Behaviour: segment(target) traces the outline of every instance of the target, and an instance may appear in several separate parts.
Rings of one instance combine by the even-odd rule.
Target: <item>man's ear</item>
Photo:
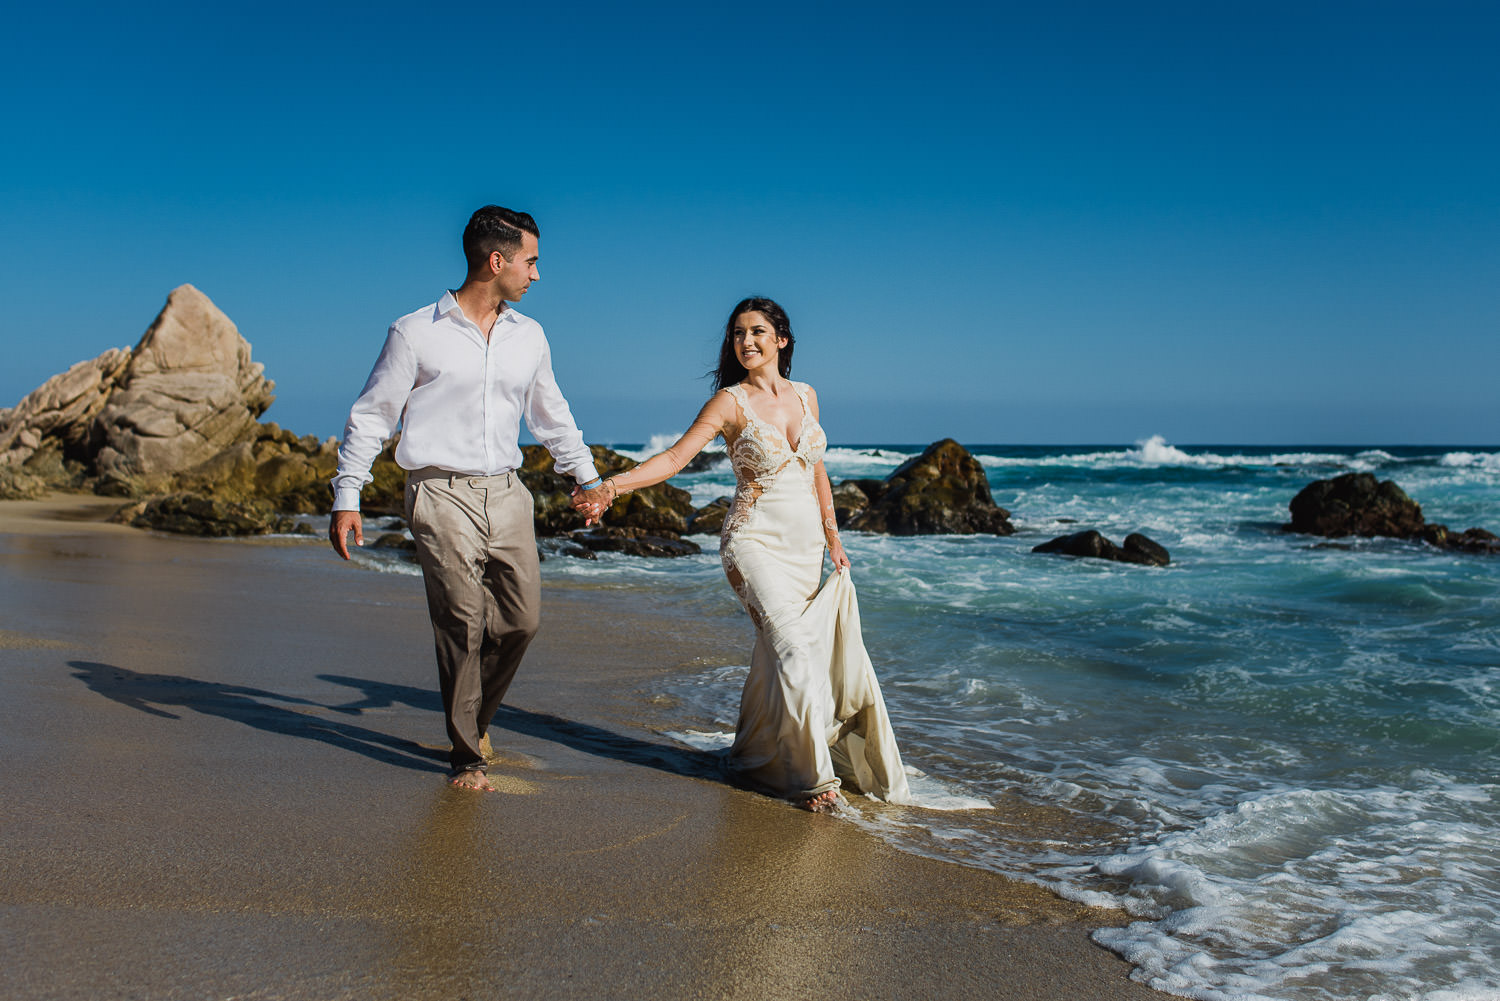
[[[505,258],[502,252],[497,250],[492,252],[489,258],[489,264],[491,269],[492,275],[498,275],[505,267],[508,262]]]

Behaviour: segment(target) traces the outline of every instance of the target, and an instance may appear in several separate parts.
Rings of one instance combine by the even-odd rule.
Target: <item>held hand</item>
[[[612,500],[611,492],[602,482],[590,489],[586,489],[581,486],[575,486],[571,496],[572,507],[585,516],[585,527],[591,526],[599,521]]]
[[[345,560],[350,558],[346,543],[346,537],[352,529],[356,546],[363,546],[362,521],[360,512],[344,510],[332,512],[329,530],[329,538],[335,552]]]

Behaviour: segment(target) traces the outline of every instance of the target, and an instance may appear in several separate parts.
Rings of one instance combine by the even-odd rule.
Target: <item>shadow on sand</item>
[[[321,715],[332,708],[313,701],[255,688],[204,681],[175,675],[143,674],[109,664],[84,661],[69,661],[77,677],[92,690],[116,702],[148,714],[169,719],[182,718],[168,709],[183,709],[230,720],[267,732],[321,742],[388,764],[420,771],[446,771],[446,752],[425,747],[413,741]],[[302,712],[292,706],[308,707]]]
[[[395,766],[424,771],[446,771],[447,752],[324,715],[327,711],[356,716],[368,709],[382,709],[400,705],[441,715],[440,695],[427,689],[330,674],[319,675],[318,679],[355,689],[363,696],[349,702],[330,705],[256,688],[204,681],[175,675],[144,674],[108,664],[85,661],[69,661],[77,677],[93,691],[130,708],[166,719],[182,718],[170,709],[183,709],[230,720],[271,733],[322,742]],[[545,713],[502,705],[493,722],[493,726],[538,739],[554,742],[581,752],[689,777],[723,780],[722,756],[716,753],[650,741]]]
[[[492,739],[498,747],[503,745],[493,733],[496,727],[539,739],[554,742],[587,754],[645,766],[688,777],[724,779],[721,754],[669,744],[653,742],[554,715],[502,705],[492,723]],[[356,711],[400,705],[436,712],[442,712],[439,694],[430,690],[339,675],[323,674],[318,679],[353,688],[361,692],[363,697],[354,701],[330,707],[340,711]]]

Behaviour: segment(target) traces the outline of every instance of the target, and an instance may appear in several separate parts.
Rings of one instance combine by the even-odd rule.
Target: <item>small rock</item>
[[[1486,530],[1475,527],[1460,533],[1453,533],[1444,524],[1434,523],[1425,526],[1422,533],[1423,540],[1436,547],[1459,550],[1465,552],[1483,554],[1500,554],[1500,537]]]
[[[613,527],[601,526],[589,530],[571,533],[570,539],[594,551],[615,551],[637,556],[656,557],[677,557],[701,553],[701,547],[690,541],[668,536],[651,534],[643,530],[627,527]]]
[[[1169,552],[1162,546],[1140,533],[1133,533],[1126,536],[1120,551],[1122,561],[1154,566],[1167,566],[1170,562]]]
[[[880,483],[880,481],[856,480],[845,480],[832,489],[832,500],[837,524],[843,528],[856,516],[869,506],[871,499],[871,492],[863,485],[869,483]]]
[[[695,512],[688,523],[688,534],[719,534],[733,500],[727,496],[721,496]]]
[[[1143,535],[1136,533],[1127,536],[1123,547],[1118,547],[1096,530],[1087,530],[1058,537],[1034,547],[1032,553],[1054,553],[1078,557],[1092,558],[1154,566],[1167,566],[1171,560],[1166,549]]]
[[[591,560],[598,560],[595,552],[585,546],[566,537],[548,537],[539,539],[537,543],[540,556],[544,559],[550,556],[557,556]]]
[[[261,502],[240,503],[185,493],[149,498],[127,506],[112,516],[111,520],[137,527],[190,535],[214,537],[293,533],[296,523]]]

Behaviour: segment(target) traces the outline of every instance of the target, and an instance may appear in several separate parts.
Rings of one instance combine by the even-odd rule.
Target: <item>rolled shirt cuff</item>
[[[335,488],[332,511],[353,511],[358,512],[360,508],[359,500],[360,494],[359,488]]]

